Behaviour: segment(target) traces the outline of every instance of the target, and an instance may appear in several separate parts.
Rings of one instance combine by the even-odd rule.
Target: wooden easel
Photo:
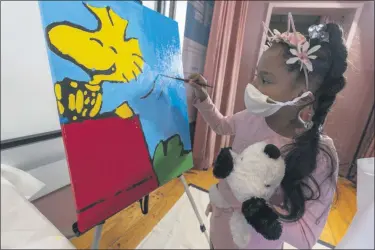
[[[209,245],[211,245],[210,242],[209,236],[205,226],[202,218],[199,212],[196,204],[189,189],[189,187],[184,176],[182,174],[178,177],[182,183],[184,187],[185,192],[187,195],[193,209],[200,225],[200,230],[205,236]],[[94,238],[92,244],[91,249],[99,249],[99,244],[103,227],[104,222],[98,224],[95,228]],[[147,214],[148,210],[147,205],[148,196],[147,196],[144,207],[142,207],[142,201],[140,200],[142,212],[143,214]]]

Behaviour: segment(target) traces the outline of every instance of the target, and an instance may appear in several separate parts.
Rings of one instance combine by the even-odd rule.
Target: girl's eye
[[[263,84],[269,84],[272,82],[266,78],[262,77],[261,76],[261,80]]]
[[[260,80],[262,84],[270,84],[271,82],[271,81],[262,75],[260,74],[255,74],[255,77],[259,79]]]
[[[267,185],[269,184],[266,185],[264,186],[268,188],[271,187],[271,185]]]

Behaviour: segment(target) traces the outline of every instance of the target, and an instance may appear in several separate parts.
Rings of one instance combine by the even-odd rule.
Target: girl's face
[[[260,59],[257,69],[257,75],[252,84],[261,92],[276,101],[283,102],[290,101],[307,91],[304,77],[299,77],[298,82],[297,79],[299,73],[304,75],[303,71],[299,72],[297,71],[289,72],[286,66],[286,60],[284,57],[284,47],[280,45],[275,44],[263,53]],[[294,129],[303,127],[299,121],[298,116],[305,120],[310,120],[311,116],[311,109],[305,105],[314,101],[310,96],[299,101],[297,106],[287,106],[282,108],[274,114],[280,122],[280,126],[287,126],[291,125]]]
[[[297,97],[305,91],[305,86],[303,81],[295,82],[299,72],[288,72],[286,65],[286,61],[283,55],[284,53],[284,48],[276,43],[270,48],[263,53],[260,59],[257,69],[257,75],[252,83],[259,91],[268,96],[272,99],[276,101],[284,102],[292,100]]]

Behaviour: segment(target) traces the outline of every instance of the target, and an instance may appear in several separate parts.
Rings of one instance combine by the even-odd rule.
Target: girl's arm
[[[235,125],[236,115],[228,116],[223,116],[220,112],[215,106],[211,100],[209,96],[203,101],[201,102],[197,97],[194,101],[194,105],[198,110],[204,119],[213,130],[216,134],[223,135],[233,135],[235,134],[235,130],[236,124]]]
[[[201,114],[204,119],[215,133],[221,135],[234,135],[236,128],[235,120],[238,115],[237,114],[230,116],[224,117],[215,106],[211,100],[208,93],[206,89],[203,85],[207,85],[207,81],[202,75],[195,73],[197,74],[193,74],[189,77],[190,81],[189,80],[190,85],[194,90],[194,97],[193,104],[198,110]]]
[[[283,222],[283,232],[280,239],[299,249],[312,249],[318,240],[324,228],[330,209],[333,199],[336,183],[332,183],[332,178],[327,178],[327,170],[330,169],[328,164],[331,164],[330,158],[324,153],[319,153],[317,165],[318,165],[317,173],[315,177],[318,183],[322,183],[320,186],[320,193],[321,195],[319,200],[311,201],[306,202],[305,214],[301,219],[296,222],[291,223]],[[337,175],[337,170],[335,174]]]

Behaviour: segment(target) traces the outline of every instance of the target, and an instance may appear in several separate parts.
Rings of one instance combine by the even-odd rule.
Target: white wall
[[[1,151],[1,163],[3,163],[20,169],[25,171],[29,171],[33,169],[38,167],[56,162],[65,159],[65,154],[63,142],[61,137],[53,139],[44,141],[7,149]]]
[[[153,10],[157,9],[156,8],[156,1],[142,1],[143,6],[147,7]]]
[[[43,197],[37,200],[33,201],[33,205],[62,233],[69,238],[75,236],[72,228],[73,223],[77,221],[76,212],[73,193],[70,185],[60,189],[49,195]]]
[[[13,138],[58,130],[60,129],[57,110],[53,92],[53,84],[50,72],[49,65],[38,5],[38,1],[2,1],[1,4],[1,140],[11,139]]]
[[[179,37],[181,46],[180,47],[182,52],[183,48],[184,34],[185,29],[186,15],[187,5],[187,1],[176,1],[176,8],[175,19],[178,24],[179,32]]]

